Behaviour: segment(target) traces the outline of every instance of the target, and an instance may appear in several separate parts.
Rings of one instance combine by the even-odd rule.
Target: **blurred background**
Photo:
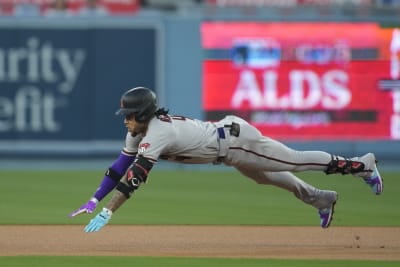
[[[62,168],[106,168],[119,153],[124,144],[125,130],[123,119],[115,116],[121,94],[132,87],[145,86],[154,90],[158,95],[160,105],[169,108],[171,113],[207,120],[217,120],[228,114],[239,115],[258,127],[263,133],[279,140],[296,149],[321,150],[350,157],[374,151],[385,168],[399,168],[400,157],[400,0],[269,0],[146,0],[0,0],[0,169],[36,168],[41,169]],[[167,168],[187,168],[183,166],[160,164]]]

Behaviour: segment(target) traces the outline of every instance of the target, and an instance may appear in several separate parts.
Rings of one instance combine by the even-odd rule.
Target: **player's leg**
[[[293,193],[296,197],[305,203],[315,207],[319,211],[321,223],[321,227],[325,228],[329,227],[330,223],[331,222],[335,204],[337,200],[337,193],[334,191],[318,189],[302,180],[289,172],[260,172],[262,171],[255,172],[252,170],[244,168],[237,168],[242,174],[252,179],[259,184],[273,185]]]
[[[290,148],[278,141],[262,135],[256,128],[244,121],[237,121],[240,125],[240,132],[239,137],[230,137],[229,151],[225,159],[226,164],[255,170],[268,171],[299,171],[314,170],[325,171],[332,158],[331,154],[321,151],[297,151]]]
[[[271,171],[275,172],[286,171],[294,172],[311,170],[322,171],[328,174],[338,173],[345,174],[352,174],[362,177],[366,183],[370,185],[375,194],[380,194],[383,188],[382,179],[378,172],[374,154],[369,153],[361,157],[345,158],[341,156],[335,156],[323,151],[300,151],[292,149],[278,141],[262,135],[256,128],[245,122],[240,121],[240,137],[231,137],[229,152],[224,162],[229,165],[263,171]]]
[[[318,209],[321,208],[325,208],[330,201],[326,199],[323,193],[321,193],[323,190],[318,189],[302,180],[290,172],[268,172],[256,171],[245,168],[237,168],[239,172],[255,181],[257,184],[273,185],[288,191],[292,193],[299,199],[304,202],[313,206]]]
[[[290,148],[282,143],[268,137],[263,136],[253,127],[251,125],[243,124],[240,129],[240,136],[237,138],[231,138],[229,152],[226,158],[226,162],[231,165],[247,167],[258,170],[269,171],[290,171],[294,172],[311,170],[326,171],[332,159],[331,154],[321,151],[298,151]]]
[[[372,153],[368,153],[360,157],[346,158],[339,156],[329,154],[323,151],[300,151],[294,150],[275,140],[269,139],[268,143],[269,149],[272,152],[266,154],[271,156],[269,161],[271,165],[276,166],[281,165],[281,168],[285,168],[285,163],[288,166],[292,165],[292,167],[287,170],[290,171],[321,170],[328,174],[334,174],[338,173],[343,174],[350,174],[362,178],[364,182],[370,186],[374,194],[380,195],[383,190],[383,178],[381,177],[377,168],[375,155]]]

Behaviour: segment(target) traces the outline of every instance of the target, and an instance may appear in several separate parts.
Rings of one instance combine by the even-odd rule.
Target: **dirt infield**
[[[99,232],[89,234],[83,233],[83,226],[0,226],[0,256],[21,255],[108,255],[155,256],[210,257],[276,258],[281,259],[351,259],[400,260],[400,227],[333,227],[324,230],[317,227],[275,227],[253,226],[117,226],[109,225]]]

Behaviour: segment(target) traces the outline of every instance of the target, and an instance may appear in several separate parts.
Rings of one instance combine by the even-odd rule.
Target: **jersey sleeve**
[[[138,147],[142,136],[138,135],[136,136],[132,136],[130,132],[127,132],[126,138],[125,141],[125,146],[123,149],[123,153],[130,155],[136,155],[138,152]]]
[[[170,123],[156,119],[153,119],[150,124],[148,130],[146,134],[141,141],[138,147],[138,155],[142,156],[153,163],[157,162],[160,156],[166,149],[174,138],[174,131],[171,123]]]

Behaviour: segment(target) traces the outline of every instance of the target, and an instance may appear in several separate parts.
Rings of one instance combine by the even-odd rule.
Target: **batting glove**
[[[91,220],[84,230],[87,233],[92,232],[96,232],[98,231],[106,225],[109,221],[112,215],[112,211],[106,208],[103,208],[103,210]]]
[[[80,207],[80,208],[69,214],[69,218],[70,216],[71,218],[83,213],[87,213],[91,214],[96,208],[98,201],[96,198],[92,198],[86,203]]]

